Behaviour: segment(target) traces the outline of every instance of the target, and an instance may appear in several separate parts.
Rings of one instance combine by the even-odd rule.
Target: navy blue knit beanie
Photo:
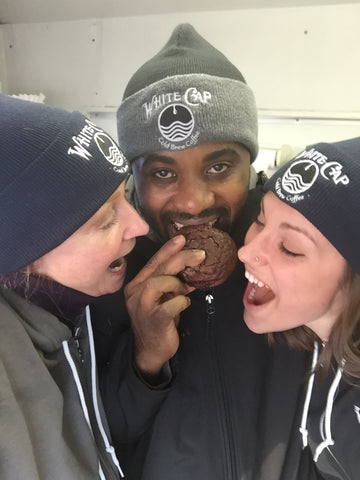
[[[278,198],[298,211],[312,223],[334,246],[347,261],[356,272],[360,273],[360,230],[358,225],[360,217],[360,137],[333,143],[319,143],[308,147],[274,173],[264,186],[265,191],[272,191]]]
[[[147,152],[159,150],[181,151],[204,143],[220,141],[238,142],[244,145],[250,153],[251,162],[256,158],[258,150],[258,134],[257,111],[253,94],[240,71],[218,50],[208,42],[189,24],[181,24],[176,27],[167,43],[160,51],[137,70],[129,81],[124,94],[123,100],[117,112],[118,138],[126,156],[131,161],[138,156]]]
[[[61,109],[0,94],[0,223],[1,227],[0,244],[0,273],[14,272],[28,265],[63,242],[92,216],[112,194],[126,177],[129,171],[129,165],[116,144],[104,131],[77,111],[71,113]]]

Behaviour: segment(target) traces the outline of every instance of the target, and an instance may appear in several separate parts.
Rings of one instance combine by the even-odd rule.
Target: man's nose
[[[206,209],[212,207],[215,202],[215,193],[210,189],[205,181],[197,180],[190,180],[188,179],[180,183],[178,190],[174,199],[174,209],[195,215],[199,214]]]

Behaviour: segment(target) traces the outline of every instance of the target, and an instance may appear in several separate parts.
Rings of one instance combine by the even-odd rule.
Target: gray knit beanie
[[[312,223],[333,245],[348,262],[356,272],[360,273],[360,229],[358,225],[360,217],[360,137],[333,143],[319,143],[308,147],[274,173],[264,186],[264,191],[272,191],[278,198],[298,211]]]
[[[256,157],[258,150],[257,135],[258,131],[256,106],[253,94],[239,70],[219,51],[198,34],[190,24],[181,24],[176,27],[167,43],[160,52],[140,67],[130,80],[125,90],[123,100],[117,112],[118,138],[127,157],[131,160],[146,152],[161,150],[182,150],[208,142],[223,141],[239,142],[245,146],[250,153],[252,162]]]
[[[9,273],[14,272],[28,265],[63,242],[92,216],[112,194],[128,175],[129,165],[116,144],[104,131],[78,112],[70,112],[42,104],[0,95],[0,223],[1,227],[0,244],[0,273]]]

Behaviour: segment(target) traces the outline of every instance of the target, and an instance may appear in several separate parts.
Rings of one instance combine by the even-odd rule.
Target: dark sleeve
[[[169,388],[157,388],[151,387],[137,375],[132,362],[133,339],[131,326],[124,299],[123,290],[113,294],[102,296],[96,303],[91,306],[91,315],[99,379],[100,389],[107,418],[114,443],[124,443],[132,441],[141,435],[150,425],[154,416],[168,393]],[[143,257],[139,264],[139,247],[133,251],[128,260],[128,280],[133,277],[145,262],[144,252],[149,251],[142,243],[140,247]]]
[[[152,388],[140,379],[134,368],[132,361],[132,335],[130,330],[122,333],[118,340],[118,344],[112,356],[99,372],[99,376],[100,390],[112,437],[115,443],[126,443],[134,440],[143,434],[145,430],[149,427],[161,404],[168,394],[169,388]]]
[[[100,391],[112,436],[115,443],[125,443],[140,436],[149,425],[168,392],[167,388],[158,389],[152,388],[141,379],[137,374],[132,361],[133,336],[122,292],[109,296],[103,297],[99,303],[91,307],[91,313],[98,370]]]
[[[122,341],[126,342],[130,340],[129,333],[131,330],[130,319],[126,307],[124,296],[124,290],[122,289],[117,292],[99,297],[96,302],[91,305],[91,317],[98,368],[102,368],[107,364],[114,354],[119,342],[124,334]],[[139,237],[133,250],[127,257],[127,270],[125,284],[132,280],[151,257],[159,247],[145,237]]]

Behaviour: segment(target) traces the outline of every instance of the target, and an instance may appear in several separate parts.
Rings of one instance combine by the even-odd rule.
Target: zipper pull
[[[208,291],[205,295],[206,307],[206,340],[208,340],[209,336],[210,325],[211,321],[211,317],[215,312],[214,297],[212,291]]]
[[[77,348],[81,363],[84,363],[83,354],[80,346],[80,342],[79,339],[81,331],[81,327],[75,327],[74,329],[73,336],[75,343],[75,344]]]
[[[212,293],[213,292],[210,292],[206,294],[205,299],[207,303],[207,305],[206,310],[208,315],[211,315],[215,313],[214,297]]]

